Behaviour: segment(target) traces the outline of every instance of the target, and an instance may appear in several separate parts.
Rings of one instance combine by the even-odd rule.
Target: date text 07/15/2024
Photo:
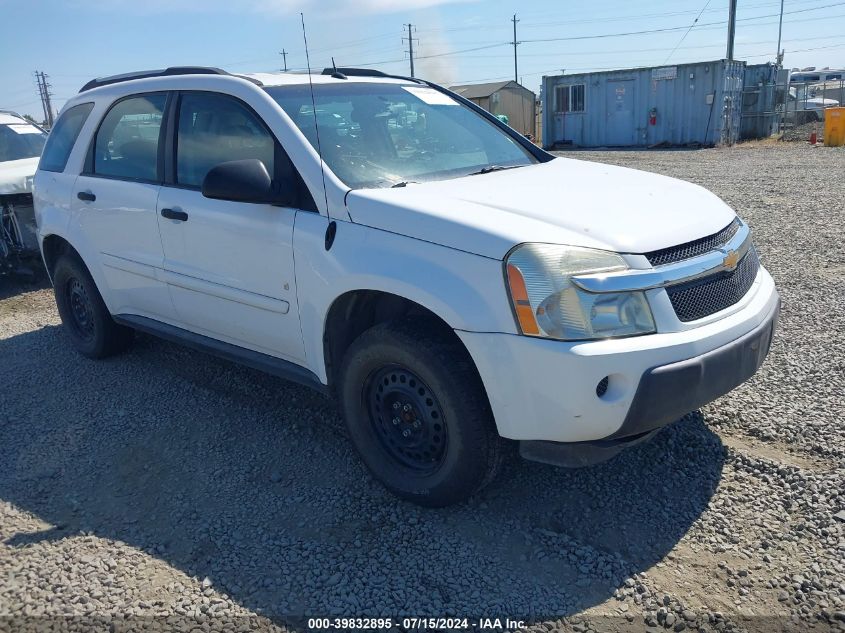
[[[421,630],[464,629],[511,630],[519,629],[524,627],[524,621],[507,618],[477,618],[409,617],[399,619],[387,618],[366,618],[342,617],[338,618],[309,618],[307,624],[310,630],[344,630],[357,629],[366,630],[391,629],[399,624],[405,630]]]

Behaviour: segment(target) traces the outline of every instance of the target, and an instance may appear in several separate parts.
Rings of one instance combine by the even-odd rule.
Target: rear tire
[[[81,259],[71,254],[65,254],[58,259],[53,271],[53,283],[57,306],[64,328],[68,335],[74,348],[85,356],[94,359],[104,358],[126,350],[134,339],[134,330],[115,323],[107,309],[92,277]]]
[[[422,320],[404,320],[373,326],[352,343],[342,364],[338,389],[344,417],[353,441],[367,467],[390,491],[402,498],[423,506],[440,507],[462,501],[480,490],[493,479],[502,462],[503,440],[498,436],[487,397],[472,360],[452,332]]]

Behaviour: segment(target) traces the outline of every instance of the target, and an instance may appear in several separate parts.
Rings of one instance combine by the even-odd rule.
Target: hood
[[[33,177],[36,171],[38,163],[40,159],[38,157],[17,160],[0,162],[0,195],[7,195],[27,193],[32,193],[32,187]]]
[[[694,184],[647,172],[573,159],[557,158],[548,162],[509,170],[442,181],[409,185],[403,188],[352,190],[347,199],[349,214],[354,222],[500,260],[517,244],[528,242],[552,243],[588,247],[627,253],[641,253],[676,245],[712,234],[729,224],[735,216],[734,211],[712,193]]]

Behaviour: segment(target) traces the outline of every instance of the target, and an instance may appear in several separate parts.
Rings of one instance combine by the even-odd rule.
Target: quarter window
[[[93,108],[94,103],[85,103],[70,108],[61,115],[53,127],[42,153],[39,165],[40,170],[55,172],[60,172],[64,171],[67,161],[83,125]]]
[[[248,108],[235,98],[213,93],[186,93],[181,97],[178,122],[176,158],[176,180],[178,184],[193,187],[200,187],[208,171],[221,162],[249,159],[258,159],[262,161],[270,174],[274,174],[275,140],[260,119]]]
[[[574,84],[576,85],[558,86],[555,89],[556,112],[564,113],[577,112],[584,112],[585,108],[585,84]]]
[[[165,92],[128,98],[120,101],[111,108],[101,124],[95,140],[94,159],[94,174],[141,181],[158,181],[158,151],[163,116],[166,100]]]

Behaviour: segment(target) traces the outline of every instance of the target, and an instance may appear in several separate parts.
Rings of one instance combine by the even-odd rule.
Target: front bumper
[[[681,331],[602,341],[566,342],[504,334],[457,332],[475,361],[486,388],[500,435],[511,439],[569,443],[602,441],[603,445],[627,445],[733,389],[753,375],[767,355],[779,308],[780,301],[770,275],[762,267],[751,290],[728,316]],[[595,389],[605,376],[609,379],[604,394]]]

